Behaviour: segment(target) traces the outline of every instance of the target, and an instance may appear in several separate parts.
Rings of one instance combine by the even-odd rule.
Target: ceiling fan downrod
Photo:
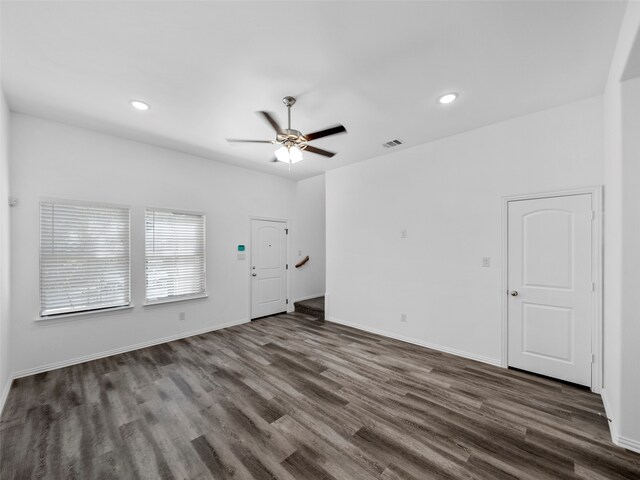
[[[288,110],[288,130],[291,130],[291,107],[296,103],[296,99],[294,97],[290,96],[285,96],[282,101],[284,103]]]

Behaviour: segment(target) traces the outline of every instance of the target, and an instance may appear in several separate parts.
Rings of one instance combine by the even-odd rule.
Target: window
[[[130,305],[130,260],[129,209],[125,207],[99,205],[57,200],[40,202],[40,317],[99,310]]]
[[[145,215],[146,273],[146,302],[151,303],[200,297],[205,296],[205,218],[203,214],[178,212],[159,209],[147,209]]]

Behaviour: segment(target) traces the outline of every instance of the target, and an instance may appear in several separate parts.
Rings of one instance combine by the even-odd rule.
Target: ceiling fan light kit
[[[276,131],[276,137],[274,141],[266,140],[250,140],[228,139],[226,140],[233,143],[268,143],[281,146],[275,152],[275,158],[271,161],[288,163],[290,169],[292,164],[301,161],[303,158],[302,151],[306,151],[327,157],[333,157],[335,153],[308,145],[308,142],[320,138],[341,133],[346,133],[346,129],[341,124],[322,130],[304,135],[299,131],[291,128],[291,108],[296,102],[295,97],[287,96],[282,99],[288,111],[288,121],[286,129],[281,128],[269,112],[262,111],[258,112],[271,126]]]
[[[276,149],[275,156],[278,161],[293,164],[303,159],[302,151],[299,147],[295,146],[283,146],[277,150]]]

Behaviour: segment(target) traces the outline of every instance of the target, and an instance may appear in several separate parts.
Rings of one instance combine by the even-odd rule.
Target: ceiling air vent
[[[404,143],[402,140],[398,139],[393,139],[395,140],[392,140],[382,144],[383,147],[386,148],[390,148],[398,146],[403,144]]]

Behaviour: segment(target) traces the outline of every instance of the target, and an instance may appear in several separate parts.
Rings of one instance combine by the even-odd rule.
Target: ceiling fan
[[[269,112],[264,111],[256,112],[260,115],[269,123],[276,133],[275,140],[259,140],[227,139],[228,142],[235,143],[265,143],[282,146],[275,153],[275,157],[270,161],[275,162],[279,161],[288,163],[290,168],[291,164],[295,163],[303,159],[302,155],[302,151],[313,153],[327,157],[333,157],[335,153],[309,145],[308,142],[321,138],[341,133],[346,133],[345,127],[339,124],[326,129],[304,135],[299,131],[291,128],[291,108],[296,102],[296,98],[289,96],[285,96],[283,102],[288,110],[288,128],[282,129],[277,122]]]

